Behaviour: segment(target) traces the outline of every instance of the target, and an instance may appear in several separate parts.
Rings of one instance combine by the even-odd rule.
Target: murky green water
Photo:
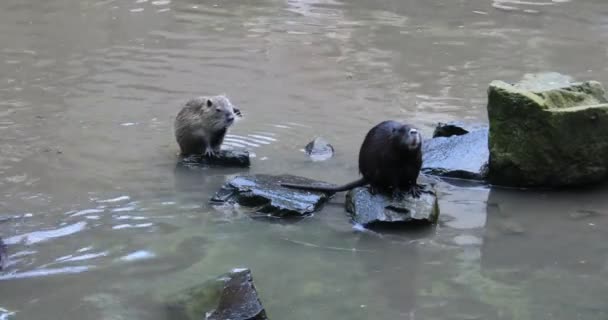
[[[436,122],[460,119],[485,122],[486,85],[495,78],[514,82],[525,72],[554,71],[607,83],[608,10],[604,0],[517,1],[507,0],[435,1],[303,1],[71,0],[28,1],[4,0],[0,5],[0,234],[9,245],[11,263],[0,275],[0,307],[16,312],[17,319],[166,319],[158,297],[237,267],[249,267],[271,319],[608,319],[608,241],[608,202],[603,188],[574,192],[522,192],[442,185],[441,220],[437,228],[394,234],[375,234],[353,230],[343,209],[343,196],[337,196],[316,216],[294,223],[252,220],[241,212],[211,208],[206,201],[228,176],[242,171],[230,169],[179,170],[175,167],[177,148],[172,136],[172,121],[183,101],[200,94],[227,93],[247,116],[234,126],[225,143],[256,153],[250,173],[293,173],[342,183],[357,176],[356,157],[362,138],[370,127],[384,119],[406,120],[419,126],[428,138]],[[299,150],[318,133],[326,137],[338,148],[336,157],[325,163],[310,163]]]

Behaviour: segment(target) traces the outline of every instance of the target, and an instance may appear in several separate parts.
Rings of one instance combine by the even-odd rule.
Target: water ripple
[[[76,223],[52,230],[36,231],[16,236],[10,237],[5,240],[6,244],[16,244],[24,241],[26,245],[30,245],[35,244],[40,242],[44,242],[49,240],[74,234],[84,230],[87,224],[86,222],[78,222]]]

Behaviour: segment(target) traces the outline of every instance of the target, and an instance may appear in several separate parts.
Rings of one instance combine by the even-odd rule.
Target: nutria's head
[[[408,150],[412,151],[419,150],[421,147],[422,138],[420,132],[415,128],[411,127],[407,125],[401,125],[401,126],[393,128],[393,137],[400,145]]]
[[[214,129],[219,130],[226,128],[232,125],[237,117],[241,117],[240,111],[236,108],[233,105],[227,97],[223,95],[216,95],[218,96],[204,97],[200,97],[191,101],[193,105],[200,113],[203,120]]]

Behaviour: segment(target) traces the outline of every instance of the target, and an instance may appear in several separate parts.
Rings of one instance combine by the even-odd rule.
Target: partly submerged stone
[[[481,129],[487,129],[487,125],[468,123],[457,121],[450,121],[452,122],[442,123],[443,122],[438,123],[433,133],[433,138],[442,137],[450,137],[456,135],[464,135],[473,131]]]
[[[454,134],[447,137],[437,137],[423,142],[422,150],[423,152],[423,163],[421,171],[426,174],[452,178],[479,180],[484,180],[487,176],[487,168],[489,155],[488,148],[488,128],[478,125],[473,131],[462,134]]]
[[[211,157],[202,155],[195,155],[183,158],[180,159],[180,163],[185,166],[193,166],[208,165],[230,167],[250,167],[250,155],[248,151],[244,150],[222,150],[216,155]]]
[[[346,195],[346,209],[351,215],[353,222],[360,224],[366,227],[372,227],[379,225],[414,222],[429,223],[434,223],[438,220],[439,208],[436,193],[433,187],[429,185],[424,185],[419,199],[408,195],[403,196],[402,199],[396,199],[389,195],[380,193],[374,194],[370,192],[368,187],[360,187],[350,190]]]
[[[334,148],[328,141],[321,137],[316,137],[313,141],[309,142],[305,147],[305,151],[308,156],[314,161],[321,161],[326,160],[330,158],[334,155]]]
[[[489,85],[487,109],[490,123],[489,142],[489,179],[492,184],[521,187],[554,187],[584,185],[598,182],[606,179],[608,175],[608,103],[603,86],[598,81],[572,82],[571,78],[557,73],[543,73],[539,74],[526,75],[522,81],[514,85],[499,81],[494,81]]]
[[[257,175],[249,175],[237,176],[226,183],[215,195],[211,200],[213,203],[237,203],[242,206],[251,207],[255,209],[258,213],[262,213],[280,217],[287,216],[299,216],[311,214],[320,208],[320,207],[329,197],[328,193],[301,190],[284,187],[280,183],[308,184],[313,184],[328,185],[322,182],[302,177],[290,175],[273,175],[259,174]]]
[[[7,250],[6,246],[3,241],[1,237],[0,240],[0,271],[3,270],[5,265],[6,265],[8,256],[7,254]]]
[[[177,320],[199,320],[203,319],[210,320],[264,320],[268,319],[264,308],[259,298],[249,269],[236,269],[215,279],[206,281],[199,285],[187,289],[172,296],[167,303],[168,319]]]

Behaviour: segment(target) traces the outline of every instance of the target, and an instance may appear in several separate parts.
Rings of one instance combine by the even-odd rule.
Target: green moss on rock
[[[522,187],[553,187],[583,185],[603,181],[608,174],[608,101],[605,97],[602,85],[595,81],[572,83],[568,77],[553,73],[535,75],[527,75],[520,83],[513,85],[500,81],[492,81],[488,91],[488,103],[487,107],[490,125],[489,142],[490,155],[489,168],[489,179],[492,184]]]

